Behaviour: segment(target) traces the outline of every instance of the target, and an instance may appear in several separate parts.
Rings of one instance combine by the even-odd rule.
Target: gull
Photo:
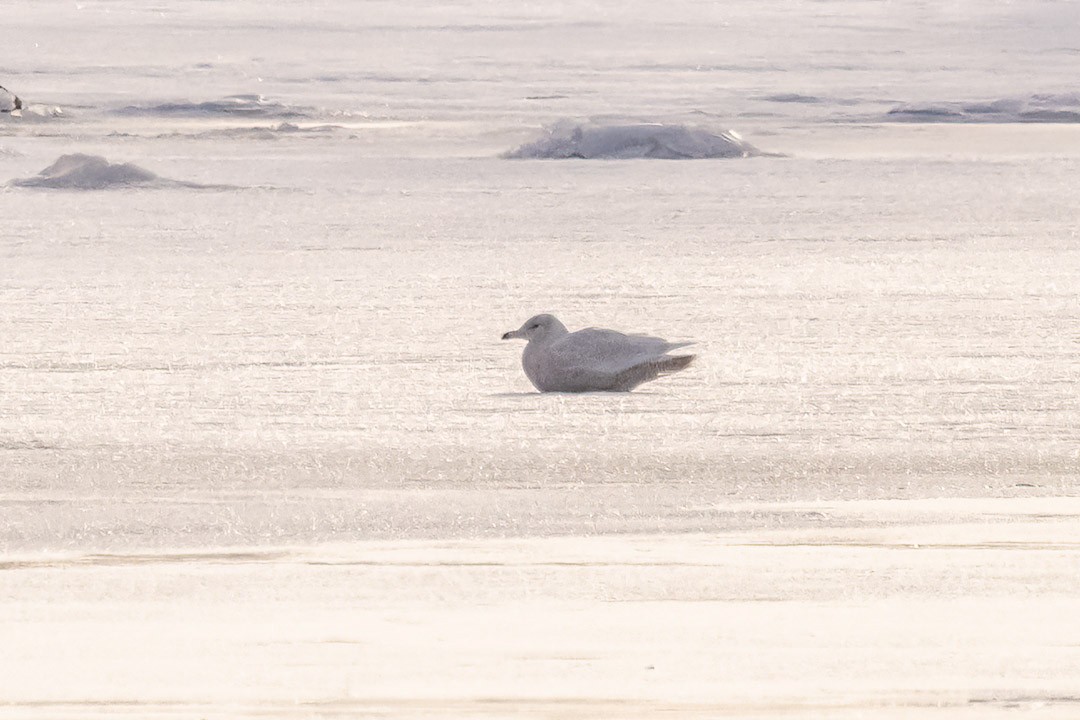
[[[669,351],[691,344],[687,342],[672,343],[660,338],[641,335],[629,335],[609,329],[587,328],[572,333],[552,314],[539,314],[526,321],[519,329],[505,333],[501,339],[524,339],[528,341],[522,356],[522,363],[526,376],[540,392],[588,392],[595,391],[628,392],[641,384],[683,369],[690,365],[696,355],[668,355]]]

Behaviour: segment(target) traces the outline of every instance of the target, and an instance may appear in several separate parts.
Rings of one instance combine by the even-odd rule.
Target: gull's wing
[[[564,336],[537,349],[531,358],[527,347],[524,361],[530,378],[538,388],[544,391],[578,392],[601,391],[627,391],[641,383],[686,367],[694,356],[670,356],[667,351],[689,343],[671,343],[661,338],[639,335],[629,335],[606,329],[588,328]]]
[[[617,374],[642,363],[659,358],[674,348],[680,347],[689,343],[671,343],[661,338],[642,335],[629,335],[608,329],[588,328],[570,334],[553,343],[549,349],[552,359],[565,369],[578,368],[602,374]]]

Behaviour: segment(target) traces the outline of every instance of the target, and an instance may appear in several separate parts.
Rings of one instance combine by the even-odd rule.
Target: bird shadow
[[[540,392],[536,391],[528,392],[510,392],[492,393],[488,397],[499,398],[535,398],[548,396],[563,397],[620,397],[624,398],[630,395],[639,396],[651,396],[661,394],[653,391],[641,391],[639,390],[632,393],[621,391],[600,391],[578,392]]]

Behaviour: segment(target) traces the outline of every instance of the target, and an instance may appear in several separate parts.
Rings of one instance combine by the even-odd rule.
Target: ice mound
[[[157,187],[172,186],[199,187],[203,186],[164,179],[151,172],[133,164],[125,163],[111,164],[104,157],[77,153],[62,156],[34,177],[12,180],[10,184],[17,187],[92,190],[126,187]]]
[[[284,118],[304,117],[309,114],[305,109],[290,106],[270,100],[261,95],[253,94],[240,94],[226,97],[218,100],[199,102],[182,101],[143,106],[128,106],[116,112],[125,115],[139,115],[185,117],[194,117],[222,115],[226,116]]]
[[[763,154],[733,131],[716,133],[702,128],[680,124],[639,122],[626,124],[589,121],[584,123],[562,121],[546,129],[544,137],[503,154],[505,158],[578,159],[631,159],[635,158],[672,159],[744,158]]]
[[[933,123],[951,122],[962,123],[1080,123],[1080,92],[1057,94],[1037,94],[1024,98],[1009,98],[980,102],[963,101],[922,104],[901,105],[887,112],[887,119],[891,121]]]
[[[23,107],[21,99],[16,95],[0,85],[0,113],[10,113],[20,111]]]

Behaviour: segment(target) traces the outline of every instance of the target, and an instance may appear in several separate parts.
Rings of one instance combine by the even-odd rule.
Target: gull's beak
[[[514,331],[510,331],[503,334],[501,339],[506,340],[513,339],[521,337],[520,329]]]

